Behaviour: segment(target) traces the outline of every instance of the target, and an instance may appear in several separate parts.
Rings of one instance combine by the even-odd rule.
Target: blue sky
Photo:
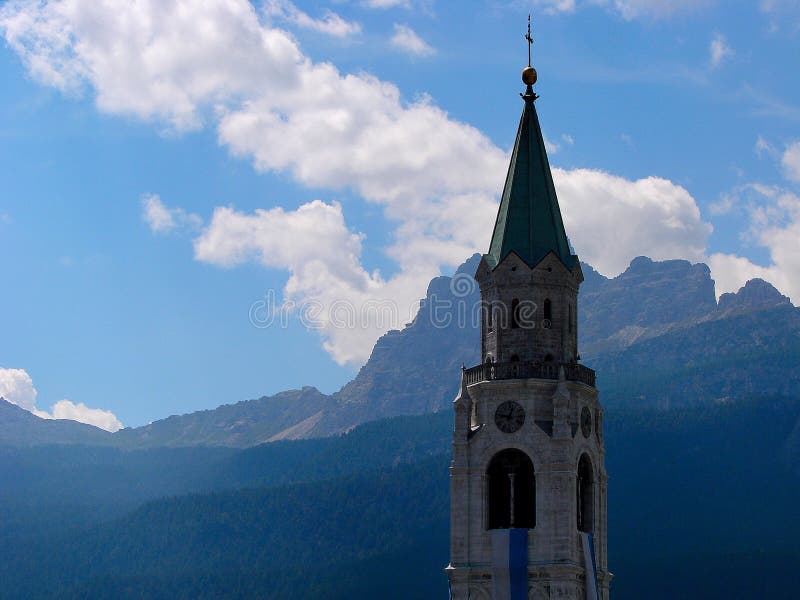
[[[547,138],[565,223],[578,254],[607,276],[616,276],[637,255],[708,262],[719,292],[735,290],[751,277],[767,278],[796,303],[800,297],[800,82],[800,9],[795,1],[573,0],[450,3],[383,0],[319,2],[200,0],[7,2],[0,4],[0,91],[0,264],[6,285],[0,300],[0,394],[39,415],[74,418],[114,429],[309,384],[331,392],[351,378],[382,331],[405,324],[431,276],[450,272],[473,252],[486,250],[521,106],[519,72],[526,62],[525,19],[533,13],[539,115]],[[258,326],[267,296],[287,311],[286,325]],[[396,305],[393,322],[382,322],[364,306]],[[311,326],[300,317],[310,305],[318,313]]]

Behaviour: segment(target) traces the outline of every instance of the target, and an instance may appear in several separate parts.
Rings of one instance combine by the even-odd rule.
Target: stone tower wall
[[[482,356],[485,362],[490,356],[494,362],[507,363],[516,355],[521,362],[541,362],[549,357],[556,362],[572,362],[578,358],[577,335],[577,295],[582,276],[579,266],[570,272],[554,254],[549,255],[534,268],[530,268],[525,262],[512,254],[492,272],[484,263],[479,267],[476,277],[480,286],[485,312],[482,322]],[[518,318],[519,327],[511,327],[512,309],[515,299],[519,301]],[[551,309],[549,323],[545,321],[545,302],[549,298]],[[490,320],[487,312],[490,308],[494,312]]]

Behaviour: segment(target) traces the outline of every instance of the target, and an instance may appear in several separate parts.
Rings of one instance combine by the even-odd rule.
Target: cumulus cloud
[[[377,335],[389,328],[401,326],[414,314],[419,292],[431,277],[437,274],[437,268],[430,263],[416,270],[404,271],[387,281],[377,272],[369,273],[361,266],[362,236],[347,229],[340,204],[315,200],[292,211],[276,208],[247,214],[225,207],[216,209],[208,226],[195,241],[195,255],[198,260],[224,267],[233,267],[253,260],[267,267],[286,269],[291,273],[284,290],[284,301],[314,313],[302,314],[304,322],[320,331],[326,348],[339,363],[364,361]]]
[[[0,29],[36,79],[62,90],[90,88],[101,111],[164,122],[176,130],[199,126],[213,118],[219,141],[234,155],[251,160],[258,170],[287,172],[299,183],[317,189],[350,189],[380,208],[395,231],[386,252],[399,268],[390,279],[362,266],[363,235],[348,229],[342,205],[315,201],[292,211],[278,207],[246,214],[229,207],[218,208],[194,242],[197,260],[229,268],[250,260],[289,272],[283,295],[291,301],[317,299],[329,309],[341,300],[353,305],[388,299],[405,308],[422,294],[428,279],[487,245],[509,154],[472,126],[455,120],[426,96],[406,102],[397,87],[368,74],[344,74],[329,63],[315,63],[305,56],[291,36],[261,20],[247,0],[107,2],[63,0],[46,3],[14,0],[0,8]],[[597,170],[554,171],[567,226],[578,254],[609,276],[622,271],[629,260],[645,251],[655,258],[702,258],[710,226],[702,221],[696,203],[684,188],[655,177],[632,181]],[[393,325],[366,318],[366,324],[348,331],[329,318],[319,329],[327,349],[338,362],[363,362],[377,337]],[[144,218],[155,232],[174,231],[187,219],[199,226],[200,219],[181,209],[167,207],[157,195],[143,199]]]
[[[394,47],[406,53],[420,57],[429,56],[435,53],[435,49],[427,43],[409,26],[400,24],[394,24],[393,30],[394,32],[390,42]]]
[[[26,371],[22,369],[6,368],[0,368],[0,397],[4,398],[8,401],[29,411],[34,411],[36,403],[37,391],[34,386],[31,378]]]
[[[75,0],[44,1],[12,0],[0,7],[0,27],[8,44],[22,59],[32,76],[43,83],[68,92],[78,93],[88,86],[94,94],[97,107],[104,112],[129,115],[148,120],[163,120],[177,130],[196,128],[203,124],[202,110],[218,103],[256,94],[264,90],[264,82],[272,82],[290,88],[296,85],[299,67],[306,61],[288,32],[262,26],[253,6],[245,0],[211,0],[207,2],[186,2],[175,0],[143,0],[139,2]]]
[[[53,405],[50,412],[37,409],[36,404],[38,393],[28,373],[24,369],[6,368],[0,368],[0,397],[42,418],[49,419],[68,419],[95,426],[113,432],[123,428],[122,424],[112,412],[88,407],[82,403],[74,403],[68,400],[61,400]]]
[[[288,0],[267,0],[264,9],[266,13],[272,16],[292,23],[300,27],[342,38],[361,33],[361,27],[359,23],[347,21],[337,14],[327,9],[321,19],[315,19],[300,9],[294,4]]]
[[[743,214],[749,223],[742,237],[746,243],[767,250],[769,255],[767,264],[757,264],[748,258],[738,254],[724,253],[713,253],[709,258],[718,294],[735,291],[750,279],[757,277],[768,281],[789,297],[796,305],[800,300],[800,282],[797,278],[800,268],[800,198],[794,191],[780,186],[751,183],[738,187],[723,196],[717,204],[722,214],[733,211]],[[800,182],[800,142],[790,143],[782,155],[771,143],[759,136],[755,150],[760,155],[765,153],[780,160],[784,175],[789,181]]]
[[[783,172],[787,179],[800,183],[800,141],[796,141],[788,146],[782,156],[781,161]]]
[[[665,179],[653,177],[632,181],[599,171],[582,169],[572,170],[552,169],[567,230],[580,257],[606,275],[613,276],[623,271],[635,254],[645,252],[653,259],[660,260],[679,258],[700,261],[704,259],[707,239],[712,227],[703,220],[696,202],[687,190]]]
[[[715,253],[708,258],[719,294],[737,290],[750,279],[757,277],[767,280],[791,298],[796,305],[800,300],[800,282],[797,278],[800,268],[800,195],[776,186],[750,185],[744,187],[738,200],[749,219],[749,229],[745,235],[751,244],[767,249],[770,259],[768,265],[758,265],[745,257],[734,254]],[[745,191],[750,193],[743,197]]]
[[[170,233],[180,228],[197,229],[202,225],[202,221],[199,216],[187,212],[181,208],[168,208],[161,200],[160,196],[156,194],[145,194],[142,198],[142,202],[143,218],[153,233],[160,234]]]
[[[51,409],[50,418],[55,419],[66,419],[76,421],[94,426],[110,432],[118,431],[124,427],[117,417],[110,411],[91,408],[82,403],[74,403],[68,400],[62,400],[55,403]]]
[[[717,33],[712,38],[709,48],[709,63],[711,68],[714,69],[718,68],[725,60],[733,56],[736,53],[728,43],[724,35]]]

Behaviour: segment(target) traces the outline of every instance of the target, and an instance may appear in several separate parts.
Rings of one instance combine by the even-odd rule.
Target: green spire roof
[[[571,253],[561,215],[534,101],[537,97],[529,84],[523,97],[524,106],[514,147],[489,251],[486,257],[490,267],[494,268],[513,251],[532,268],[551,251],[555,253],[568,269],[572,268],[577,257]]]

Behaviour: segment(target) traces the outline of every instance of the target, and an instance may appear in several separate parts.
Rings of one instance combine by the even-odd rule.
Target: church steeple
[[[581,364],[578,352],[578,293],[583,277],[577,256],[570,253],[536,111],[533,87],[538,75],[530,64],[523,71],[524,107],[489,251],[482,259],[475,275],[481,291],[481,364],[463,370],[461,390],[454,402],[453,455],[451,466],[451,560],[447,569],[452,599],[505,598],[532,600],[609,600],[610,574],[607,557],[607,478],[604,464],[603,415],[593,370]],[[527,43],[533,42],[528,28]]]
[[[535,106],[536,95],[532,87],[537,78],[536,70],[529,65],[523,72],[523,82],[527,85],[525,94],[521,94],[524,104],[508,172],[488,254],[485,256],[492,270],[513,251],[530,267],[535,267],[551,250],[570,271],[576,259],[571,252],[562,219],[539,121]]]

